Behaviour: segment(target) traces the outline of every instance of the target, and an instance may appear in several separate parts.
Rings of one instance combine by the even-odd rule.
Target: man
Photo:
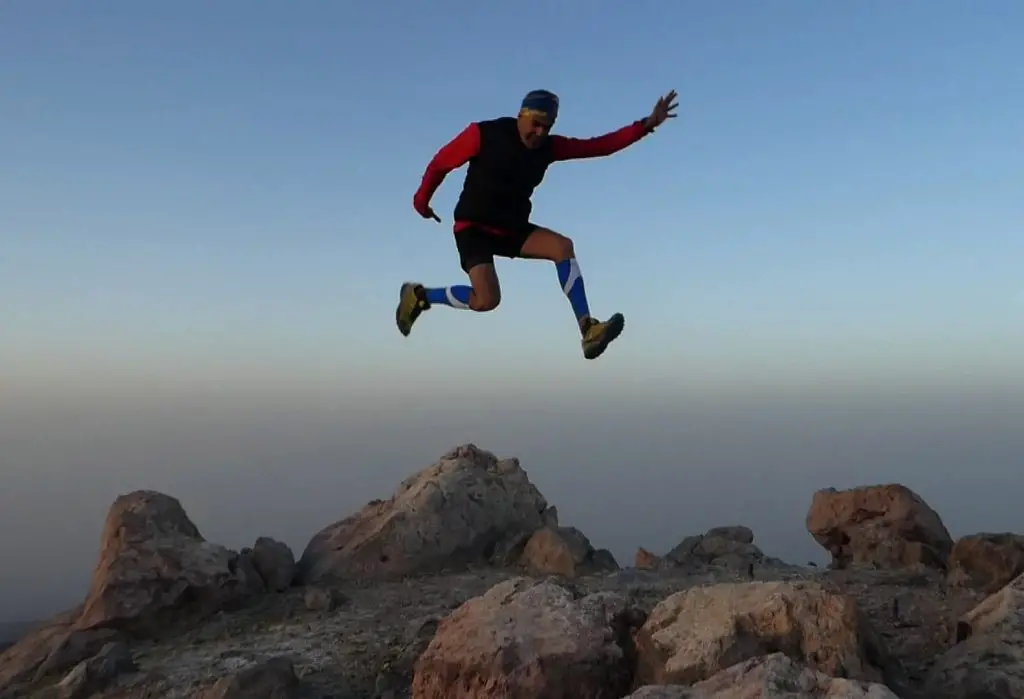
[[[536,90],[525,95],[517,118],[505,117],[472,123],[434,155],[413,198],[413,207],[422,217],[442,221],[429,205],[433,195],[448,173],[469,162],[462,192],[454,211],[454,235],[462,266],[471,284],[431,288],[409,281],[402,285],[395,319],[401,334],[408,336],[417,317],[436,304],[482,312],[494,310],[500,301],[500,288],[494,265],[494,256],[546,260],[555,264],[559,282],[573,309],[581,333],[584,358],[596,359],[623,330],[625,317],[618,312],[602,323],[591,315],[572,239],[530,221],[532,193],[542,180],[549,165],[554,162],[611,155],[644,138],[668,118],[675,118],[675,90],[658,100],[650,115],[618,130],[593,138],[581,139],[549,134],[558,116],[559,98],[547,90]]]

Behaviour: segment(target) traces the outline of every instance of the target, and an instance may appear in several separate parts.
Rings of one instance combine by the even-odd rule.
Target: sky
[[[684,536],[717,524],[748,523],[768,553],[799,562],[823,555],[802,527],[815,488],[899,480],[922,492],[955,532],[1023,528],[1014,473],[1024,464],[1024,196],[1024,6],[1014,1],[729,2],[374,3],[247,1],[152,3],[13,0],[0,5],[0,549],[5,565],[0,620],[50,614],[77,601],[88,581],[106,508],[119,493],[147,486],[179,497],[206,537],[240,548],[263,534],[285,539],[299,554],[310,536],[466,440],[518,458],[564,518],[628,564],[637,545],[667,550]],[[451,173],[432,201],[443,223],[419,219],[410,203],[429,158],[470,121],[514,114],[522,95],[538,87],[561,95],[557,133],[581,137],[609,132],[648,114],[661,94],[678,90],[678,116],[639,143],[609,158],[553,165],[534,197],[534,220],[573,238],[594,313],[626,315],[626,331],[599,361],[584,361],[570,307],[549,262],[498,260],[503,304],[491,314],[432,308],[403,339],[393,321],[400,283],[465,284],[449,226],[464,171]]]

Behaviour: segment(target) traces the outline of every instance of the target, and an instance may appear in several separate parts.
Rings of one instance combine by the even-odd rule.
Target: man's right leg
[[[456,233],[456,242],[460,256],[460,264],[469,277],[472,286],[460,285],[428,288],[419,283],[407,282],[401,286],[399,306],[396,310],[396,322],[402,335],[409,335],[413,324],[420,314],[434,305],[446,305],[454,308],[484,312],[492,310],[500,304],[500,286],[495,267],[491,241],[487,236],[471,230]]]

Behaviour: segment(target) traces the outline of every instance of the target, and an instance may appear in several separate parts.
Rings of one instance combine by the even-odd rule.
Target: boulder
[[[338,608],[348,603],[349,599],[341,591],[331,587],[311,586],[307,586],[304,590],[304,605],[308,611],[325,612],[333,612]]]
[[[677,567],[701,568],[711,565],[723,566],[736,570],[746,570],[753,564],[776,561],[768,558],[754,543],[754,534],[750,528],[740,525],[713,527],[703,534],[688,536],[661,558],[642,547],[638,549],[635,559],[635,567],[639,569],[659,570]]]
[[[840,569],[852,566],[871,566],[884,569],[930,568],[944,570],[953,542],[939,515],[916,493],[900,483],[861,487],[840,491],[830,488],[815,492],[806,519],[806,527],[815,540],[831,554],[833,567]]]
[[[929,672],[925,687],[928,699],[1016,699],[1024,696],[1024,575],[1020,575],[997,592],[987,598],[960,619],[958,635],[965,637],[940,656]]]
[[[765,558],[763,552],[753,544],[754,534],[750,528],[739,525],[712,528],[702,535],[688,536],[665,556],[678,566],[695,565],[701,566],[710,564],[721,565],[739,569]]]
[[[355,513],[315,534],[299,560],[298,576],[303,584],[349,579],[378,579],[453,570],[476,564],[503,563],[516,560],[531,535],[553,519],[545,499],[529,479],[517,459],[499,459],[493,454],[468,443],[447,453],[438,462],[406,479],[389,500],[371,502]]]
[[[103,531],[99,558],[81,614],[74,624],[76,629],[118,628],[139,636],[156,634],[170,621],[192,616],[202,618],[221,610],[232,608],[265,589],[258,573],[238,553],[205,540],[176,498],[153,491],[138,491],[118,497],[110,508]]]
[[[998,591],[1017,577],[1024,573],[1024,536],[1011,533],[978,533],[960,538],[954,545],[949,557],[949,565],[948,582],[953,585],[977,589],[990,594]]]
[[[714,539],[724,539],[733,541],[742,544],[752,544],[754,541],[754,533],[750,528],[743,525],[730,525],[715,527],[707,531],[704,535],[705,538]]]
[[[692,684],[707,679],[734,664],[777,651],[828,675],[872,682],[882,682],[887,655],[881,643],[852,599],[829,591],[815,582],[749,582],[720,584],[692,588],[673,594],[657,604],[636,637],[638,658],[637,677],[638,684]]]
[[[274,592],[282,592],[291,586],[295,576],[296,564],[293,552],[286,544],[268,537],[259,537],[251,550],[242,552],[247,554],[253,566],[264,582],[267,590]]]
[[[610,552],[595,550],[588,538],[578,529],[571,527],[545,527],[536,531],[527,542],[519,562],[533,575],[560,575],[568,578],[618,570],[618,566]]]
[[[811,669],[782,653],[774,653],[735,664],[708,679],[691,686],[673,685],[647,685],[629,695],[628,699],[900,699],[889,688],[882,684],[833,677]]]
[[[441,622],[431,642],[415,663],[411,699],[476,699],[484,696],[495,699],[619,699],[631,689],[632,668],[631,633],[643,620],[643,613],[631,608],[622,596],[604,592],[583,596],[568,585],[551,580],[533,580],[521,576],[496,585],[482,595],[467,601]]]

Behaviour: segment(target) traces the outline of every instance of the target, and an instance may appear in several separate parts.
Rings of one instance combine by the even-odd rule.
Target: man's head
[[[529,148],[537,148],[543,144],[557,117],[559,104],[559,98],[553,93],[546,90],[535,90],[528,93],[522,101],[518,117],[518,130],[523,143]]]

